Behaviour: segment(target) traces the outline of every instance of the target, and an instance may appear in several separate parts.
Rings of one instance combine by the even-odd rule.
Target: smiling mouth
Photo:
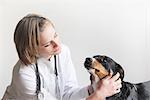
[[[58,47],[53,51],[56,52],[60,51],[60,49],[62,48]]]
[[[53,51],[55,52],[59,51],[59,48],[57,48]]]

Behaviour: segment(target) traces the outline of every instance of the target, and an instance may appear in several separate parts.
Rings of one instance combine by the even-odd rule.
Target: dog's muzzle
[[[95,59],[93,58],[86,58],[84,65],[87,70],[94,69],[98,72],[101,70],[98,69],[93,67],[93,65],[92,65]]]

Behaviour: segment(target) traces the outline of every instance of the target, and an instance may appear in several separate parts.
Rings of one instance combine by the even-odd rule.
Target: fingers
[[[115,82],[116,86],[117,86],[121,84],[121,79],[120,78],[116,81]]]
[[[114,84],[115,84],[116,89],[120,89],[122,86],[120,77]]]
[[[111,78],[113,81],[114,81],[118,80],[120,76],[121,75],[117,72],[118,73]]]
[[[110,75],[109,75],[100,81],[100,85],[99,83],[98,87],[99,85],[98,90],[103,92],[100,93],[102,93],[106,96],[104,97],[108,97],[120,92],[120,88],[122,87],[121,80],[119,77],[120,76],[118,72],[115,76],[112,77],[112,73],[113,74],[111,71]]]
[[[115,92],[115,94],[120,92],[120,89],[117,89]]]
[[[122,86],[120,77],[117,81],[115,81],[114,85],[115,89],[114,87],[115,91],[114,94],[115,92],[115,94],[120,92],[120,89]]]

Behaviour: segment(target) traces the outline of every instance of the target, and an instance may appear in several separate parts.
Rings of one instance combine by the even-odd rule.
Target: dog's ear
[[[122,67],[120,67],[122,66],[117,63],[116,64],[116,71],[120,73],[120,79],[123,80],[124,76],[124,71]]]
[[[104,55],[97,55],[92,57],[95,58],[98,62],[102,64],[109,73],[110,71],[111,67],[110,69],[111,66],[109,65],[111,65],[110,60],[112,59]]]
[[[106,56],[100,55],[96,55],[92,57],[94,58],[100,62],[100,63],[103,62],[103,61],[105,57]]]
[[[104,60],[108,61],[107,62],[106,64],[108,64],[106,65],[110,67],[105,67],[111,69],[113,71],[113,75],[115,75],[118,71],[120,74],[120,79],[123,80],[124,76],[124,71],[122,67],[120,66],[122,65],[120,65],[111,58],[107,56],[105,56]]]
[[[115,75],[118,71],[120,73],[120,77],[122,81],[124,77],[124,71],[122,67],[111,58],[107,56],[103,55],[97,55],[93,57],[102,64],[109,73],[111,69],[113,71],[113,75]]]

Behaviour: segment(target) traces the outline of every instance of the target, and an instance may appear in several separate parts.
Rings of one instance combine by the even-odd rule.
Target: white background
[[[125,70],[125,80],[132,82],[140,82],[150,80],[150,32],[150,0],[0,0],[0,98],[1,98],[6,88],[6,86],[10,84],[11,80],[11,76],[12,70],[14,65],[18,59],[16,51],[13,40],[13,35],[15,27],[18,22],[21,18],[29,13],[37,13],[49,18],[55,24],[56,30],[60,35],[62,42],[68,45],[71,51],[72,57],[73,62],[76,70],[78,80],[80,85],[85,85],[89,84],[89,74],[85,69],[83,65],[85,57],[90,57],[99,54],[103,54],[111,57],[115,60],[122,65]]]

